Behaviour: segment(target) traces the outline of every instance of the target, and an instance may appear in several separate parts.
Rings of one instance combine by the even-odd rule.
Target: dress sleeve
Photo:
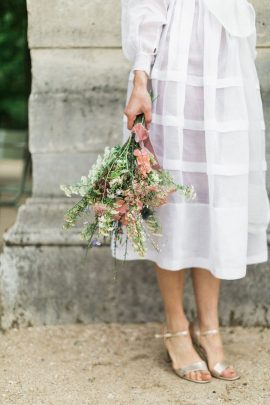
[[[122,0],[122,44],[123,52],[127,59],[131,61],[133,65],[132,70],[143,70],[150,76],[151,67],[158,49],[158,47],[163,25],[166,25],[167,16],[167,12],[170,0]]]

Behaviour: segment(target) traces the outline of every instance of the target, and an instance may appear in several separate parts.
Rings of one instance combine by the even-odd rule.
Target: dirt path
[[[160,324],[155,323],[122,325],[101,323],[88,325],[72,325],[30,328],[21,330],[13,329],[0,336],[1,373],[0,378],[0,405],[7,405],[93,405],[114,404],[163,405],[171,404],[188,405],[220,404],[239,405],[270,405],[269,369],[270,365],[270,330],[261,328],[222,328],[223,338],[227,348],[228,358],[236,364],[242,376],[240,380],[233,382],[214,380],[209,384],[203,385],[186,382],[175,375],[170,369],[170,365],[164,361],[163,343],[161,339],[154,339],[153,334],[160,331]]]

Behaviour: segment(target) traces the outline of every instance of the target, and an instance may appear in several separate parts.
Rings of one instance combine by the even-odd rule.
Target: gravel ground
[[[234,382],[228,382],[215,379],[209,384],[201,385],[182,380],[170,370],[170,365],[164,361],[164,351],[162,339],[155,339],[153,335],[161,330],[159,323],[135,324],[111,324],[97,323],[86,325],[66,325],[10,330],[0,336],[0,354],[1,358],[0,379],[0,405],[14,405],[102,405],[157,404],[202,405],[206,404],[215,405],[219,404],[240,405],[270,405],[269,367],[270,363],[270,330],[262,328],[221,328],[228,358],[235,363],[242,377]]]

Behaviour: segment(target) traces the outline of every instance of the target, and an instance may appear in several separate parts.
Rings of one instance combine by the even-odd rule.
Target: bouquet
[[[75,226],[80,217],[85,216],[81,232],[82,239],[86,240],[88,247],[99,246],[105,241],[113,236],[116,244],[118,240],[122,241],[125,226],[126,241],[130,240],[134,249],[140,256],[144,257],[146,252],[145,242],[147,238],[151,241],[155,248],[159,250],[158,245],[153,241],[152,235],[162,236],[162,230],[154,210],[167,202],[169,194],[178,191],[186,198],[193,199],[196,195],[193,186],[176,184],[169,173],[159,167],[149,137],[149,133],[145,126],[145,119],[143,114],[137,116],[129,137],[123,145],[117,145],[111,148],[105,147],[103,157],[99,155],[96,162],[89,171],[88,176],[83,176],[80,181],[72,185],[61,185],[60,187],[68,197],[79,194],[80,200],[65,213],[64,229],[68,229]],[[90,207],[92,212],[90,216]]]

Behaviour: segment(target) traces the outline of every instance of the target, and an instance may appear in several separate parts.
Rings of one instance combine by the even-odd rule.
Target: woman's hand
[[[147,89],[147,84],[148,78],[147,74],[143,71],[135,71],[134,80],[134,87],[128,103],[124,111],[124,112],[128,119],[128,123],[127,126],[130,131],[133,127],[137,115],[144,113],[145,117],[145,124],[147,129],[149,129],[151,123],[152,117],[152,111],[151,113],[152,105],[151,98]]]

